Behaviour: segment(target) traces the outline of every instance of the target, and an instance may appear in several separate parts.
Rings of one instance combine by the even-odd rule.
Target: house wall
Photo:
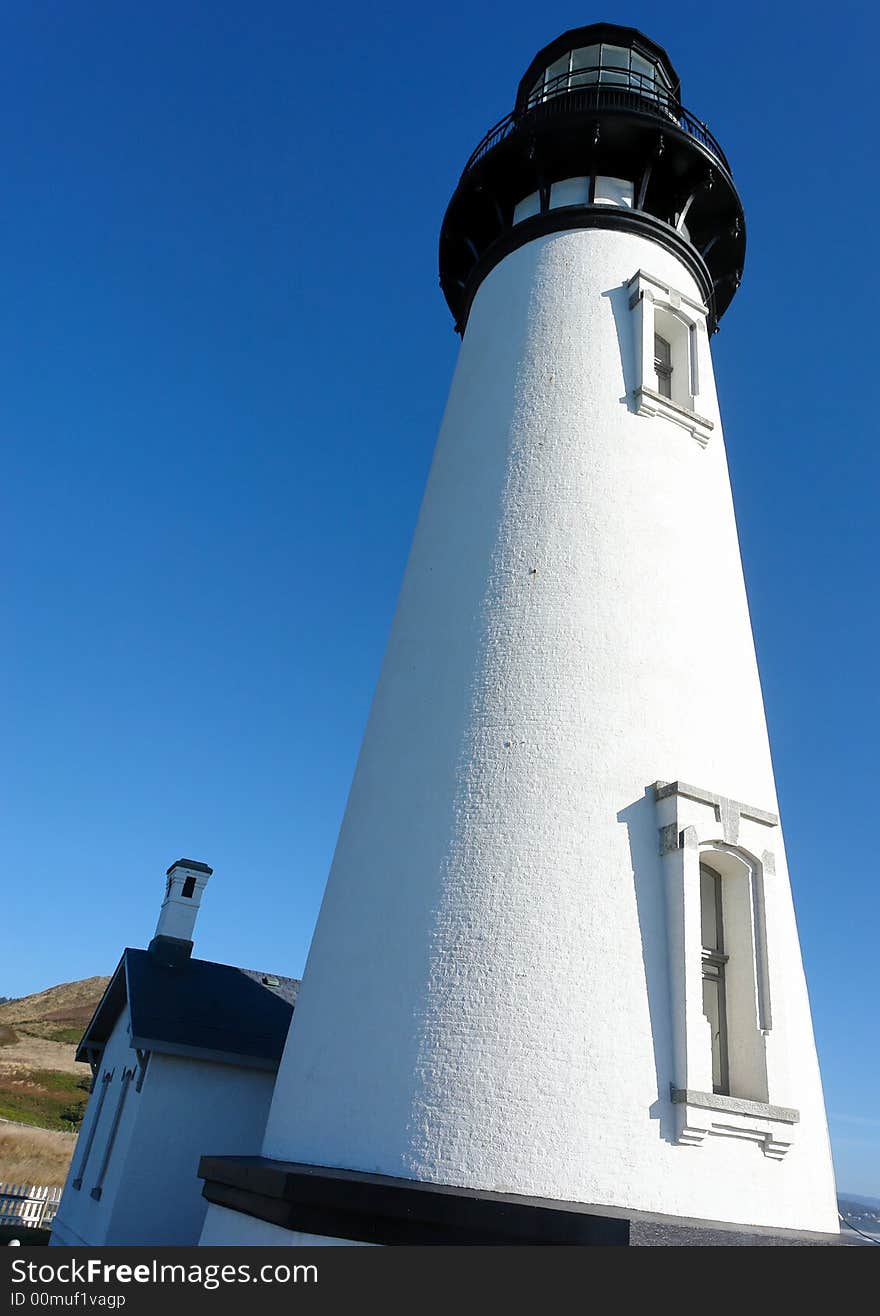
[[[198,1243],[207,1204],[201,1194],[202,1182],[197,1176],[198,1161],[203,1154],[252,1155],[259,1147],[264,1132],[275,1076],[272,1072],[153,1053],[142,1092],[136,1132],[121,1173],[107,1243],[116,1244],[189,1245]]]
[[[130,1084],[114,1143],[114,1147],[100,1201],[92,1197],[115,1111],[122,1088],[121,1077],[125,1067],[137,1066],[137,1057],[130,1044],[127,1008],[120,1015],[103,1052],[101,1063],[87,1106],[70,1169],[52,1231],[52,1244],[87,1244],[96,1246],[105,1242],[115,1197],[108,1187],[113,1180],[114,1167],[126,1161],[137,1117],[139,1095],[134,1092],[134,1083]],[[113,1072],[104,1099],[100,1101],[103,1075]],[[84,1166],[83,1160],[93,1130],[88,1158]],[[74,1188],[74,1182],[81,1175],[81,1188]]]
[[[152,1053],[141,1091],[136,1091],[136,1079],[130,1081],[99,1200],[92,1197],[122,1087],[121,1076],[126,1067],[137,1069],[137,1055],[130,1045],[127,1010],[123,1011],[108,1041],[53,1229],[53,1245],[186,1245],[198,1242],[206,1207],[196,1170],[202,1153],[251,1154],[262,1140],[274,1079],[274,1072]],[[114,1071],[101,1111],[80,1189],[73,1186],[98,1105],[102,1074]]]

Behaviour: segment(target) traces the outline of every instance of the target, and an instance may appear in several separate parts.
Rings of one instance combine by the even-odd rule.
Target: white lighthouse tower
[[[725,155],[707,127],[681,105],[679,79],[665,51],[633,29],[600,23],[566,33],[535,56],[520,85],[515,106],[471,155],[445,216],[440,241],[440,281],[462,337],[460,356],[260,1155],[205,1158],[206,1242],[624,1242],[649,1218],[682,1228],[838,1232],[823,1098],[792,902],[713,373],[709,340],[739,285],[745,249],[744,215]]]

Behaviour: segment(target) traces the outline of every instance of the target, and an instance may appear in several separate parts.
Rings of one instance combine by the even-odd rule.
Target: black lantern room
[[[440,281],[459,333],[464,331],[473,297],[483,278],[509,252],[540,235],[565,229],[595,227],[639,232],[673,251],[692,271],[709,309],[709,328],[714,330],[740,283],[745,251],[744,214],[726,157],[708,127],[681,104],[679,78],[665,51],[635,29],[602,23],[571,30],[538,52],[520,82],[514,109],[489,131],[468,160],[447,210],[440,234]]]

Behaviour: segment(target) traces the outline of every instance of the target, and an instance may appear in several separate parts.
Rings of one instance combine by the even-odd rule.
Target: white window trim
[[[634,316],[635,342],[635,377],[631,393],[636,413],[649,417],[660,416],[684,428],[705,449],[714,427],[713,422],[697,410],[700,393],[700,336],[707,336],[706,324],[708,309],[701,303],[696,302],[640,269],[628,282],[629,304]],[[655,329],[655,309],[661,309],[679,323],[687,337],[687,406],[681,401],[664,397],[657,389],[654,368],[654,335],[669,336],[660,328]]]
[[[768,1159],[782,1160],[794,1140],[800,1113],[787,1101],[790,1081],[783,1037],[773,1041],[768,954],[768,904],[765,879],[775,874],[774,850],[765,848],[780,823],[777,815],[679,781],[653,785],[658,811],[660,851],[665,876],[673,1041],[671,1100],[675,1117],[675,1134],[678,1144],[698,1147],[709,1137],[735,1138],[758,1145]],[[756,1021],[766,1060],[767,1101],[712,1093],[711,1062],[702,1007],[700,862],[712,864],[712,852],[729,854],[748,868],[753,926]]]

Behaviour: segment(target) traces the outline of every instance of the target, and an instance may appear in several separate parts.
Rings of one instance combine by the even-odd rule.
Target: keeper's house
[[[147,950],[126,949],[80,1043],[76,1059],[91,1064],[93,1087],[51,1238],[53,1245],[189,1245],[198,1242],[206,1207],[197,1173],[200,1154],[217,1147],[229,1154],[248,1152],[262,1140],[275,1078],[299,985],[296,980],[192,958],[192,934],[201,896],[212,870],[203,863],[181,859],[168,869],[166,890],[156,933]]]

